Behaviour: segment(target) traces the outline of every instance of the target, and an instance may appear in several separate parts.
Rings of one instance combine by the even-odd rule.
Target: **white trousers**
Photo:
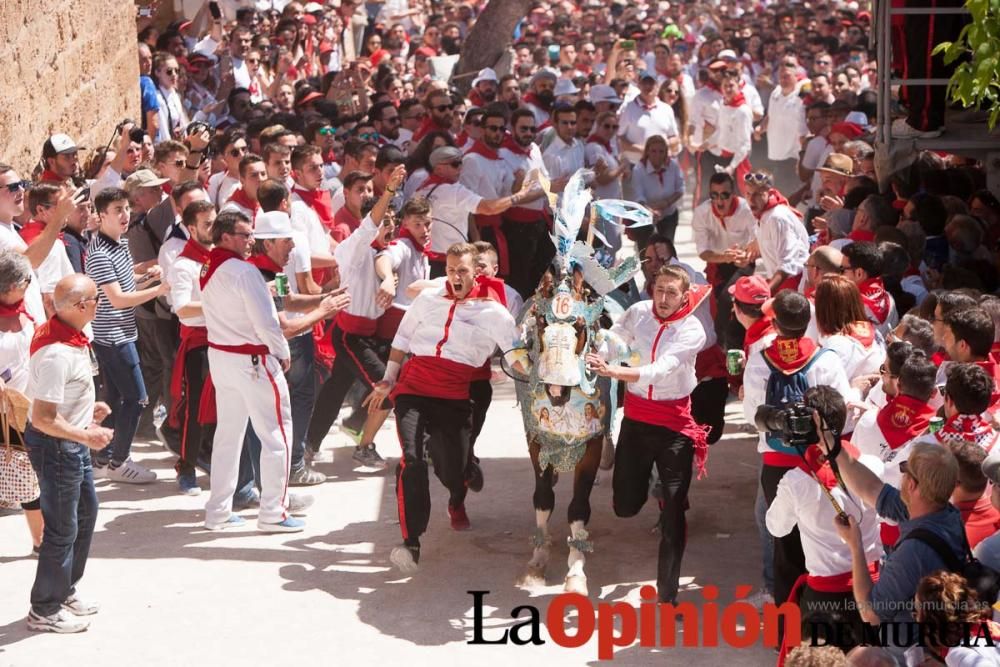
[[[238,479],[240,457],[248,421],[252,426],[261,443],[260,471],[262,487],[258,522],[277,523],[287,518],[287,491],[290,461],[292,424],[289,393],[286,381],[277,359],[269,355],[259,356],[257,366],[250,355],[226,352],[210,348],[208,354],[212,380],[215,386],[218,420],[214,437],[211,465],[211,492],[206,507],[206,523],[218,525],[226,521],[232,512],[232,499]]]

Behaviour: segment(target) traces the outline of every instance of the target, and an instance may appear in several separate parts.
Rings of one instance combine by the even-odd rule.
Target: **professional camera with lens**
[[[755,422],[758,429],[768,432],[793,447],[803,448],[819,442],[819,435],[816,429],[813,417],[814,410],[803,402],[799,401],[792,403],[786,403],[781,406],[760,405],[755,416]]]

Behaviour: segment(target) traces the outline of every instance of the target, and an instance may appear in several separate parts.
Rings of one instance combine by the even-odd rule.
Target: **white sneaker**
[[[100,610],[97,604],[83,600],[74,592],[62,604],[62,608],[76,616],[87,616],[95,614]]]
[[[312,495],[288,493],[287,509],[290,514],[297,515],[304,514],[307,509],[313,505],[315,499]]]
[[[901,118],[894,120],[891,126],[891,133],[892,137],[898,139],[927,138],[935,138],[941,136],[942,129],[923,131],[909,125],[905,118]]]
[[[33,611],[29,611],[27,619],[27,626],[29,630],[40,632],[71,633],[76,633],[84,631],[89,627],[89,621],[79,620],[61,608],[60,610],[53,614],[48,616],[44,616],[37,614]]]
[[[92,472],[94,481],[100,480],[107,479],[109,466],[107,465],[100,466],[96,464],[92,464]]]
[[[112,469],[109,464],[107,474],[107,478],[120,483],[137,484],[146,484],[154,482],[157,478],[157,474],[136,463],[130,458],[116,468]]]
[[[223,522],[219,524],[211,524],[206,521],[204,524],[204,529],[211,531],[219,531],[234,528],[238,528],[243,527],[246,523],[243,518],[235,514],[230,514],[230,516]]]
[[[745,600],[746,602],[754,606],[758,611],[762,610],[765,605],[770,604],[774,604],[774,599],[771,593],[770,593],[765,589],[760,589]]]

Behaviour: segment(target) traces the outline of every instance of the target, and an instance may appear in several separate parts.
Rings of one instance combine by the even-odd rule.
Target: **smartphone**
[[[209,12],[213,19],[218,20],[222,18],[222,14],[218,2],[213,0],[208,3]]]
[[[138,10],[138,17],[147,18],[152,16],[152,7],[146,6],[148,7],[140,7]]]
[[[619,44],[623,50],[632,50],[636,48],[636,41],[632,39],[628,39],[624,40],[620,40]]]

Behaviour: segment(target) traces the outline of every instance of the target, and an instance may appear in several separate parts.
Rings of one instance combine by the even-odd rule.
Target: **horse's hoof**
[[[526,572],[521,575],[517,583],[521,586],[529,588],[539,588],[545,586],[545,567],[528,566]]]
[[[586,596],[588,595],[587,580],[585,575],[570,575],[566,577],[564,588],[564,592],[571,593],[575,593]]]

